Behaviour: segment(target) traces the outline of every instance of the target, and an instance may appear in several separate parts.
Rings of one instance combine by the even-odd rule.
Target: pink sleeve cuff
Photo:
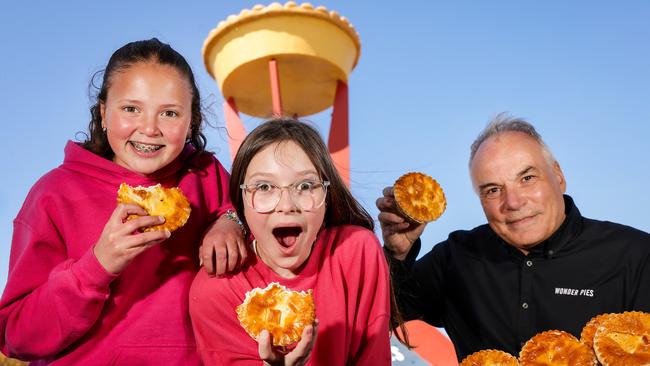
[[[107,294],[109,291],[109,284],[119,276],[109,272],[100,264],[91,247],[72,267],[72,271],[79,281],[82,287]]]

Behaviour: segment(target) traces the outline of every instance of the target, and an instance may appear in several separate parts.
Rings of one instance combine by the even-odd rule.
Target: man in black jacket
[[[566,182],[560,166],[533,126],[524,120],[511,118],[502,114],[489,124],[472,145],[470,159],[471,179],[484,211],[488,223],[468,231],[456,231],[416,262],[420,246],[420,236],[426,225],[409,222],[396,208],[392,187],[387,187],[377,202],[385,249],[388,254],[400,309],[406,319],[421,319],[434,326],[444,327],[453,342],[459,359],[482,349],[498,349],[517,355],[523,343],[538,332],[551,329],[568,331],[579,338],[582,328],[589,319],[598,314],[633,310],[650,311],[650,235],[630,227],[583,217],[566,191]]]

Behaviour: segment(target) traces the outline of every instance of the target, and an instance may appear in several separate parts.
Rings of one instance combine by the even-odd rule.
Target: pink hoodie
[[[188,292],[197,269],[198,246],[206,226],[231,207],[228,195],[228,174],[215,158],[207,153],[192,157],[193,148],[186,148],[178,159],[152,176],[144,177],[90,152],[71,142],[67,142],[63,164],[45,175],[33,186],[15,220],[7,286],[0,300],[0,349],[7,355],[27,360],[39,360],[33,364],[70,365],[127,365],[139,364],[174,365],[199,365],[188,310]],[[192,212],[186,225],[174,232],[168,240],[151,248],[139,256],[118,276],[110,274],[99,264],[92,250],[116,204],[117,187],[122,183],[147,186],[157,184],[180,187],[191,203]]]
[[[311,254],[295,278],[288,279],[280,277],[253,253],[249,258],[248,264],[228,275],[210,278],[204,270],[199,271],[190,291],[190,309],[200,354],[206,366],[258,366],[262,364],[258,351],[258,343],[241,327],[235,308],[244,301],[247,292],[255,288],[265,288],[270,282],[277,282],[292,290],[303,291],[311,289],[314,297],[316,317],[319,322],[316,340],[307,365],[390,366],[391,360],[389,325],[390,315],[390,295],[388,267],[380,244],[372,231],[356,226],[344,225],[322,229],[313,246]]]

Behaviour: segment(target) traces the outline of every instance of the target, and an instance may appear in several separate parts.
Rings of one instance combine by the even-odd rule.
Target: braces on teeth
[[[142,152],[147,153],[153,152],[158,150],[162,147],[161,146],[155,145],[142,144],[134,142],[132,142],[132,144],[137,150]]]

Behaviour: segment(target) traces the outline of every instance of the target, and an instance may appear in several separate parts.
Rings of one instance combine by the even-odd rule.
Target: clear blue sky
[[[352,22],[362,39],[362,57],[350,80],[352,191],[375,217],[374,202],[383,188],[407,171],[423,171],[439,180],[448,197],[448,212],[427,228],[423,237],[425,250],[446,237],[451,230],[472,228],[485,222],[480,205],[469,183],[467,164],[469,145],[489,118],[504,110],[528,119],[536,125],[564,169],[570,193],[585,216],[619,222],[650,232],[648,181],[650,118],[650,2],[644,1],[509,1],[390,2],[330,1],[315,3],[340,12]],[[13,220],[34,181],[62,161],[64,143],[88,127],[88,83],[92,74],[103,67],[114,50],[132,40],[158,37],[184,54],[193,67],[207,104],[212,106],[214,125],[224,127],[221,95],[203,67],[200,49],[209,31],[229,15],[257,4],[252,1],[140,1],[76,1],[4,2],[0,14],[0,108],[1,113],[0,162],[5,182],[0,190],[0,291],[5,286]],[[209,146],[229,170],[230,162],[223,128],[208,129]],[[327,113],[312,118],[326,137],[329,127]],[[249,128],[259,121],[244,117]]]

